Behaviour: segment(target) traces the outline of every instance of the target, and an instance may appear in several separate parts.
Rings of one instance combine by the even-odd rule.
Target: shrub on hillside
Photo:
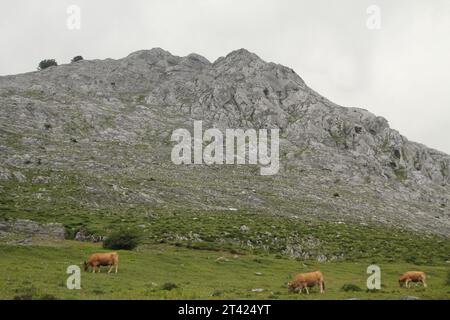
[[[223,296],[223,292],[219,290],[216,289],[216,291],[215,289],[211,295],[213,297],[219,297]]]
[[[350,284],[344,284],[341,289],[342,291],[349,292],[355,292],[362,291],[362,289],[358,286],[354,284],[348,283]]]
[[[58,65],[55,59],[46,59],[41,61],[38,66],[38,70],[43,70],[47,68],[52,66],[56,66]]]
[[[131,229],[121,229],[111,233],[103,242],[103,247],[108,249],[117,250],[123,249],[124,250],[132,250],[136,248],[139,244],[141,239],[141,234],[137,230]]]
[[[75,56],[71,61],[72,63],[84,60],[85,59],[81,56]]]
[[[178,285],[174,284],[176,283],[166,282],[168,283],[164,283],[161,287],[162,290],[166,290],[168,291],[178,288]]]

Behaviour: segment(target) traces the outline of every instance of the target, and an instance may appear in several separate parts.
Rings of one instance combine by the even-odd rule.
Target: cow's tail
[[[322,288],[324,292],[325,290],[325,281],[322,281]]]

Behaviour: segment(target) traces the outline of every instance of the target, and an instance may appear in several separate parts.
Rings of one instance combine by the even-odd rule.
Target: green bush
[[[114,232],[109,235],[103,242],[103,247],[108,249],[117,250],[121,249],[126,250],[132,250],[136,248],[139,244],[141,239],[141,234],[137,230],[131,229],[121,229]]]
[[[223,296],[223,292],[219,290],[214,290],[212,294],[210,295],[213,297],[219,297]]]
[[[354,284],[350,284],[352,283],[348,284],[344,284],[341,289],[342,291],[349,292],[358,292],[363,290],[358,286]]]
[[[81,56],[75,56],[71,61],[72,63],[84,60],[85,59]]]
[[[47,68],[52,66],[56,66],[58,65],[55,59],[46,59],[41,61],[38,66],[38,70],[43,70]]]
[[[161,287],[162,290],[166,290],[168,291],[178,288],[178,287],[175,283],[167,282],[169,283],[164,283]]]

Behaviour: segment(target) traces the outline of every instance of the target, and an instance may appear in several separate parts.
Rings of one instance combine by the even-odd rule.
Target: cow
[[[288,287],[290,292],[296,292],[301,293],[305,288],[306,293],[309,294],[309,288],[313,287],[317,284],[320,288],[320,293],[324,293],[325,289],[325,284],[323,274],[319,271],[307,273],[302,274],[298,274],[294,279],[294,280],[288,283]]]
[[[100,267],[103,266],[108,266],[110,267],[108,272],[109,274],[112,270],[114,266],[115,268],[115,273],[119,272],[118,271],[119,259],[119,255],[115,252],[111,252],[113,253],[97,253],[93,254],[89,257],[87,263],[85,260],[84,265],[84,271],[88,271],[89,267],[92,267],[92,272],[95,273],[98,267],[99,273],[100,271]]]
[[[400,277],[399,282],[400,287],[404,287],[409,288],[410,281],[411,282],[416,282],[414,283],[420,282],[425,288],[427,287],[426,280],[426,275],[424,272],[418,271],[410,271],[406,272]]]

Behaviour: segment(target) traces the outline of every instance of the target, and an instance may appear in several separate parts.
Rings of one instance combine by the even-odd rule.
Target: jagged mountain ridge
[[[84,206],[106,207],[116,205],[135,205],[173,207],[194,207],[204,210],[234,208],[281,214],[365,223],[374,222],[448,235],[450,231],[449,190],[449,155],[410,141],[389,127],[387,120],[363,109],[338,106],[314,91],[291,69],[274,63],[268,63],[244,49],[234,51],[212,63],[197,54],[179,58],[160,48],[135,52],[122,59],[82,61],[21,75],[0,77],[0,115],[1,133],[0,178],[7,181],[51,180],[52,172],[75,172],[81,177],[85,198],[77,200]],[[235,128],[281,128],[281,170],[277,176],[262,178],[252,166],[179,167],[170,163],[170,135],[174,128],[191,128],[194,119],[204,120],[204,127]],[[36,169],[49,171],[49,175],[33,174]],[[133,179],[132,186],[121,179]]]

